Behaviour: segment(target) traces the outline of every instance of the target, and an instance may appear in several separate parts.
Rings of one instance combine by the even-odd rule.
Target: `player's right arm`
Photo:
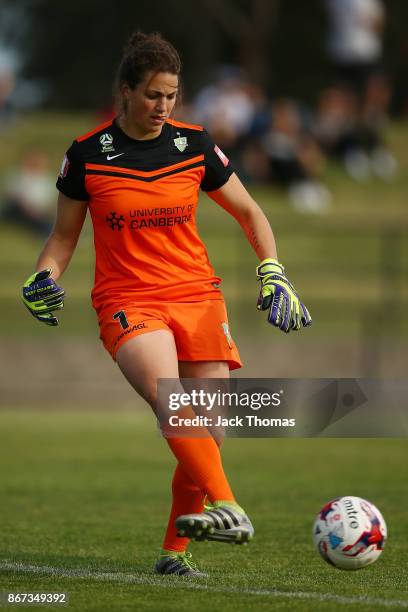
[[[29,277],[23,286],[22,299],[24,304],[32,315],[40,321],[48,325],[54,326],[58,325],[58,320],[53,314],[55,310],[63,309],[64,303],[64,290],[56,284],[55,280],[62,274],[68,265],[74,252],[87,213],[87,202],[70,198],[60,192],[58,201],[57,216],[53,229],[37,261],[36,272]]]
[[[58,198],[57,217],[52,231],[40,255],[35,270],[40,271],[51,267],[53,271],[52,275],[55,280],[59,278],[65,270],[71,259],[78,241],[85,220],[88,204],[84,201],[72,199],[60,192]]]

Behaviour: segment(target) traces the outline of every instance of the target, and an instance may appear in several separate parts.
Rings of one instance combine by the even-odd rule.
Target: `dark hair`
[[[172,74],[179,75],[181,70],[181,63],[179,55],[175,48],[157,32],[146,34],[140,31],[136,31],[131,36],[124,48],[122,59],[119,66],[115,82],[115,92],[119,92],[121,85],[126,84],[132,89],[142,82],[148,72],[167,72]]]

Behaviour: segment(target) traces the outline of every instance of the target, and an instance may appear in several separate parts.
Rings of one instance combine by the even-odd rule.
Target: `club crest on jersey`
[[[177,132],[178,136],[175,140],[174,138],[174,143],[177,149],[181,152],[183,152],[186,148],[188,145],[187,141],[187,137],[181,137],[179,132]]]
[[[115,150],[113,146],[112,145],[113,141],[113,137],[110,133],[105,133],[101,135],[99,140],[102,146],[101,152],[103,153],[108,152],[114,151]]]

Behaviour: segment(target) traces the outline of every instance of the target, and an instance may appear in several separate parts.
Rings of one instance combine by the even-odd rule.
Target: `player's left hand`
[[[58,318],[53,315],[53,311],[64,308],[63,298],[64,300],[65,291],[55,283],[51,276],[52,270],[48,268],[38,272],[36,272],[29,277],[23,286],[22,295],[22,301],[32,315],[40,321],[51,326],[55,326],[59,324]]]
[[[275,259],[268,258],[262,261],[257,268],[257,279],[261,281],[261,288],[257,304],[258,310],[267,310],[269,307],[268,322],[287,333],[291,330],[298,330],[303,326],[305,327],[311,325],[312,320],[306,307],[300,300],[294,288],[285,275],[284,267]]]

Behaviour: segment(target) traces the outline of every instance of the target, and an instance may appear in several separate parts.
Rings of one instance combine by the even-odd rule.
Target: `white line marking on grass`
[[[148,574],[136,574],[120,572],[106,572],[81,569],[31,565],[4,560],[0,562],[0,570],[19,573],[58,577],[63,578],[81,578],[105,582],[122,583],[152,586],[164,588],[177,588],[193,590],[202,590],[217,593],[227,593],[243,595],[254,595],[278,598],[299,599],[323,601],[333,601],[339,604],[347,605],[354,604],[377,605],[385,607],[408,608],[408,600],[385,599],[362,596],[344,596],[333,594],[314,592],[292,591],[281,591],[273,589],[258,589],[231,587],[222,587],[209,585],[204,582],[192,582],[187,578],[177,578],[173,576],[159,576]]]

